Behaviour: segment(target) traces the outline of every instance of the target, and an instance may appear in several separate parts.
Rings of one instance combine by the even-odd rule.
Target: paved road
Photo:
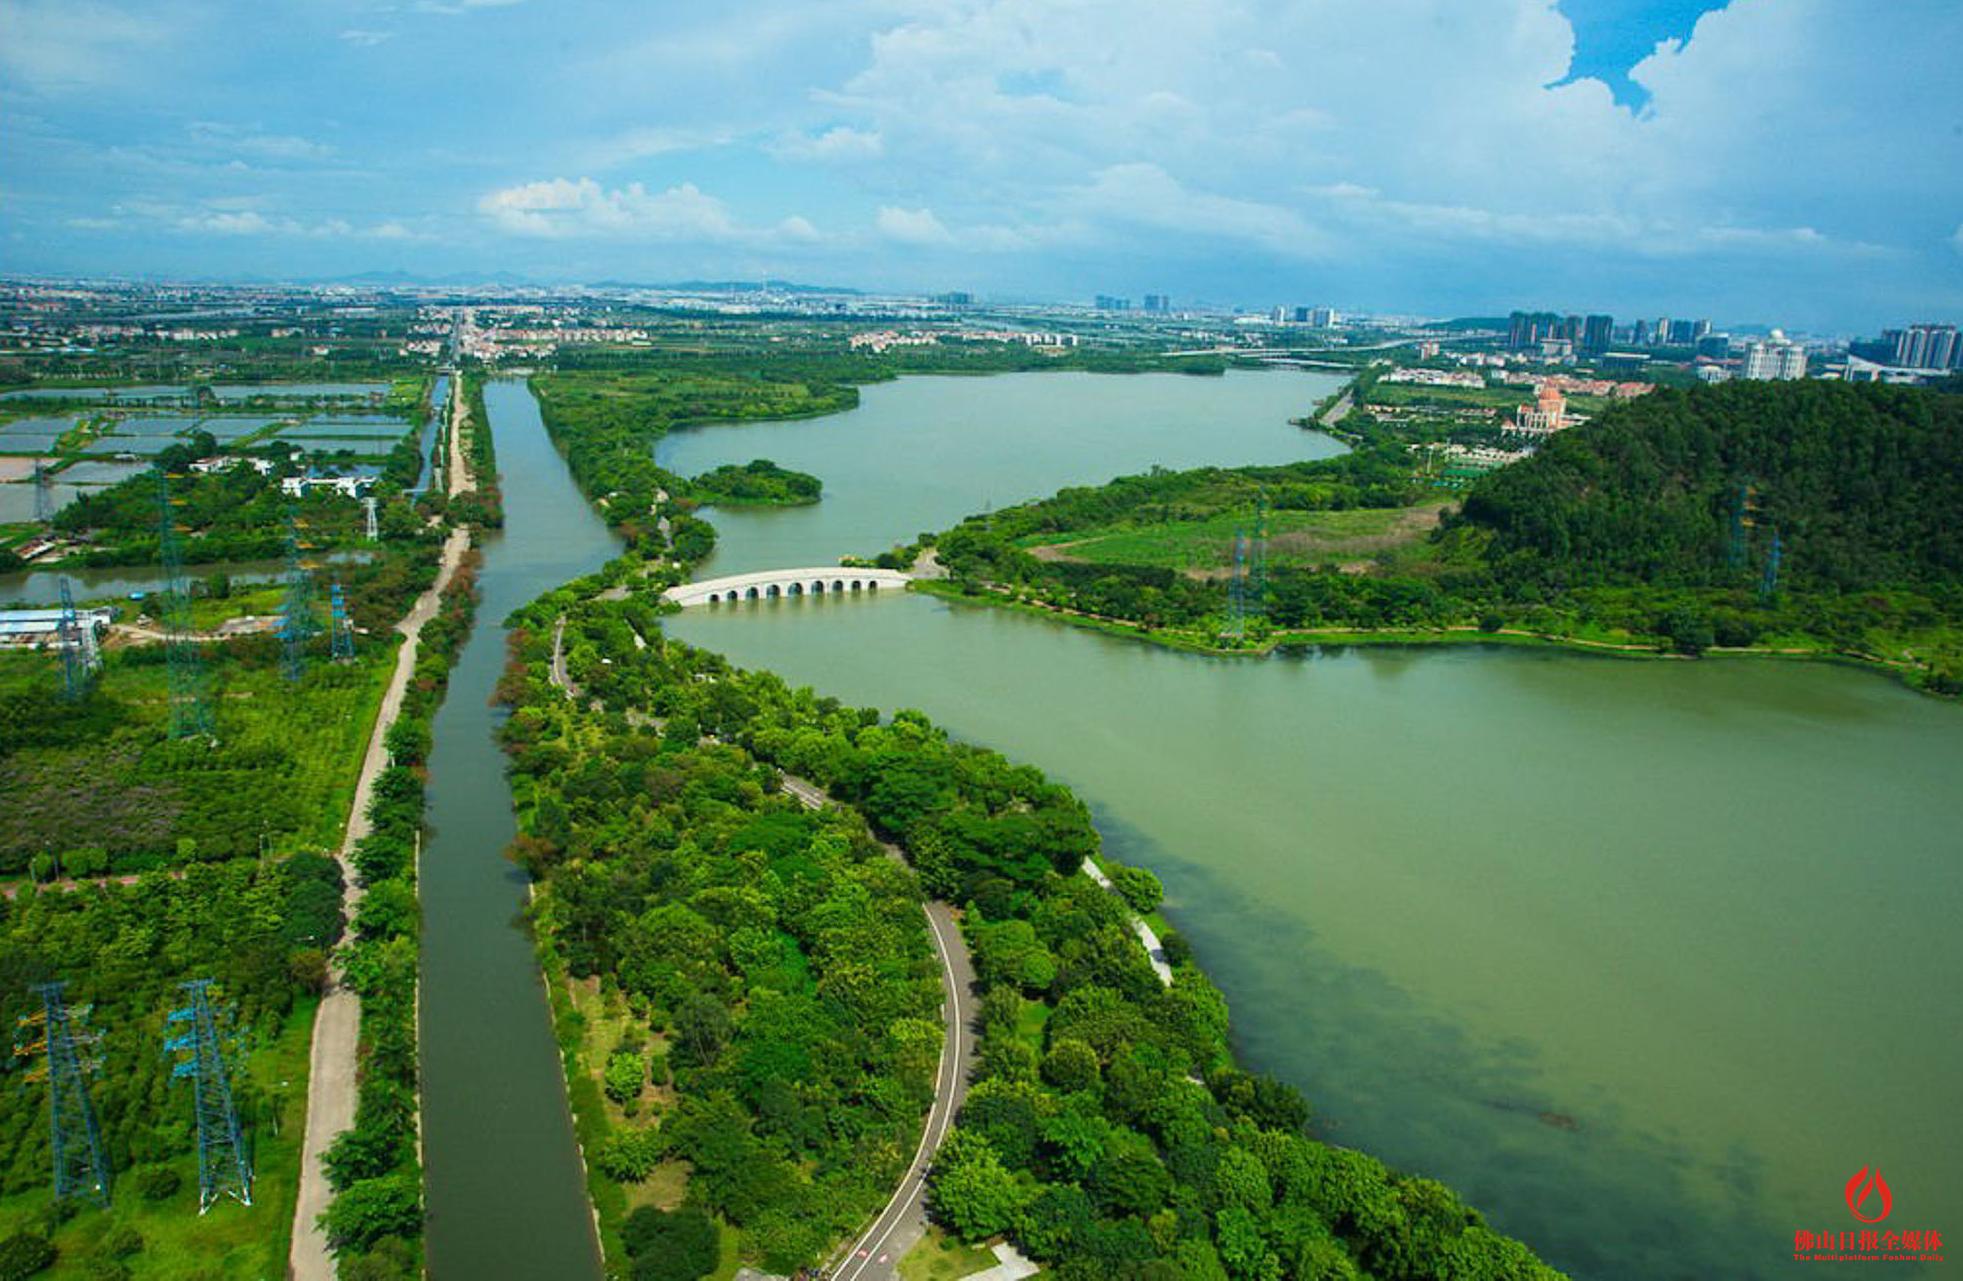
[[[563,646],[566,617],[562,615],[556,619],[549,670],[549,678],[552,684],[561,690],[568,699],[577,699],[579,690],[571,681],[565,664]]]
[[[932,1161],[965,1099],[974,1064],[976,1040],[977,986],[972,960],[951,908],[943,902],[923,903],[942,974],[943,1049],[937,1067],[935,1096],[915,1154],[889,1201],[873,1223],[843,1254],[830,1271],[831,1281],[896,1281],[899,1262],[927,1231],[926,1180]],[[829,803],[824,792],[806,779],[783,774],[780,789],[812,810]],[[562,617],[556,631],[550,682],[568,693],[568,679],[559,660],[564,621]],[[904,856],[898,847],[882,841],[886,855],[904,864]]]
[[[318,1009],[312,1035],[307,1118],[289,1261],[289,1276],[297,1281],[333,1281],[337,1270],[317,1221],[333,1197],[321,1160],[326,1149],[341,1132],[353,1125],[357,1098],[357,1053],[360,1013],[359,998],[343,984],[338,958],[330,973],[329,988]],[[344,909],[351,920],[361,895],[350,859],[356,843],[372,830],[367,815],[376,777],[389,764],[385,735],[397,716],[415,664],[421,627],[437,614],[442,590],[449,584],[469,546],[469,530],[456,529],[445,543],[438,577],[397,626],[405,638],[378,714],[360,773],[343,844],[337,854],[345,878]]]
[[[975,1054],[976,981],[971,958],[951,909],[944,902],[923,903],[942,971],[944,1042],[937,1073],[935,1098],[913,1159],[886,1207],[831,1272],[832,1281],[890,1281],[898,1276],[898,1263],[926,1230],[926,1179],[932,1160],[965,1099]],[[819,808],[828,800],[822,791],[806,780],[785,775],[782,789],[809,808]],[[905,862],[899,848],[882,842],[890,858]]]

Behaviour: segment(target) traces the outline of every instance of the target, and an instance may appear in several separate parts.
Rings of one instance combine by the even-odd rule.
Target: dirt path
[[[451,411],[449,429],[449,443],[448,496],[453,499],[468,490],[475,488],[474,479],[470,472],[469,460],[463,446],[464,429],[469,417],[461,370],[453,374],[451,385]]]
[[[318,1009],[311,1044],[307,1119],[289,1262],[289,1276],[297,1281],[333,1281],[337,1270],[317,1221],[333,1197],[321,1160],[326,1149],[341,1132],[353,1125],[357,1098],[357,1050],[360,1016],[359,998],[343,984],[338,958],[330,973],[328,990]],[[337,856],[346,879],[343,906],[351,919],[361,897],[350,859],[356,843],[371,831],[367,814],[376,778],[390,760],[384,738],[400,711],[406,688],[414,669],[422,626],[437,614],[442,591],[449,585],[471,543],[468,529],[456,529],[445,543],[437,580],[417,601],[396,629],[405,637],[373,728],[357,785],[346,835]]]

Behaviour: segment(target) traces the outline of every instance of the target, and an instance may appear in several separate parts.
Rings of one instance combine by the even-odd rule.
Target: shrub
[[[1136,912],[1143,914],[1149,913],[1157,909],[1163,899],[1163,886],[1157,877],[1147,869],[1127,866],[1118,869],[1111,879],[1119,893]]]
[[[113,1258],[125,1258],[141,1252],[144,1246],[144,1241],[139,1231],[131,1224],[119,1223],[110,1228],[104,1235],[96,1247],[98,1253]]]
[[[319,1220],[327,1235],[330,1249],[338,1255],[351,1250],[361,1250],[383,1237],[415,1232],[420,1227],[422,1214],[416,1177],[408,1173],[359,1181],[340,1193]]]
[[[18,1281],[36,1275],[52,1266],[56,1258],[55,1246],[46,1238],[30,1232],[19,1232],[0,1242],[0,1281]]]
[[[629,1216],[622,1230],[623,1243],[634,1263],[633,1274],[635,1281],[693,1281],[714,1271],[720,1262],[719,1238],[715,1224],[704,1212],[691,1206],[669,1212],[642,1205]]]
[[[604,1073],[604,1091],[615,1103],[624,1104],[638,1097],[647,1079],[646,1063],[639,1054],[617,1050],[608,1060]]]
[[[616,1130],[600,1145],[593,1162],[606,1176],[622,1183],[633,1183],[645,1180],[662,1158],[662,1146],[658,1132],[651,1129],[632,1128]]]
[[[160,1165],[147,1167],[139,1171],[133,1181],[139,1194],[146,1201],[166,1201],[177,1193],[182,1183],[182,1177],[175,1168]]]

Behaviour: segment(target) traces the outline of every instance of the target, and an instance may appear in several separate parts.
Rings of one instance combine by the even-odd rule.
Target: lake
[[[1890,1227],[1962,1231],[1963,1014],[1956,999],[1963,902],[1963,713],[1857,670],[1754,661],[1646,662],[1506,648],[1377,649],[1231,659],[1189,656],[1005,611],[883,594],[698,608],[668,621],[673,635],[860,705],[921,708],[957,734],[1045,768],[1092,804],[1112,854],[1155,869],[1168,884],[1168,913],[1233,1004],[1236,1039],[1250,1063],[1299,1085],[1316,1106],[1318,1134],[1452,1184],[1495,1222],[1579,1277],[1785,1275],[1794,1231],[1851,1228],[1841,1188],[1865,1164],[1881,1169],[1895,1195]],[[813,509],[712,512],[721,543],[705,575],[867,554],[977,511],[1149,465],[1267,462],[1334,452],[1333,442],[1289,425],[1336,385],[1321,375],[1247,373],[1220,379],[1033,374],[981,379],[919,378],[866,388],[859,409],[826,419],[694,429],[662,442],[662,463],[688,473],[761,456],[821,476],[827,496]]]

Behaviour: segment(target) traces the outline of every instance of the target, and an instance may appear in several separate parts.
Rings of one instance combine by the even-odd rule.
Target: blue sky
[[[422,274],[510,272],[550,280],[789,277],[883,288],[969,288],[995,297],[1082,298],[1099,291],[1238,304],[1325,303],[1356,309],[1457,315],[1538,306],[1700,316],[1842,333],[1963,314],[1963,13],[1955,0],[788,0],[724,0],[716,5],[542,0],[0,0],[0,270],[306,278],[394,268]]]

